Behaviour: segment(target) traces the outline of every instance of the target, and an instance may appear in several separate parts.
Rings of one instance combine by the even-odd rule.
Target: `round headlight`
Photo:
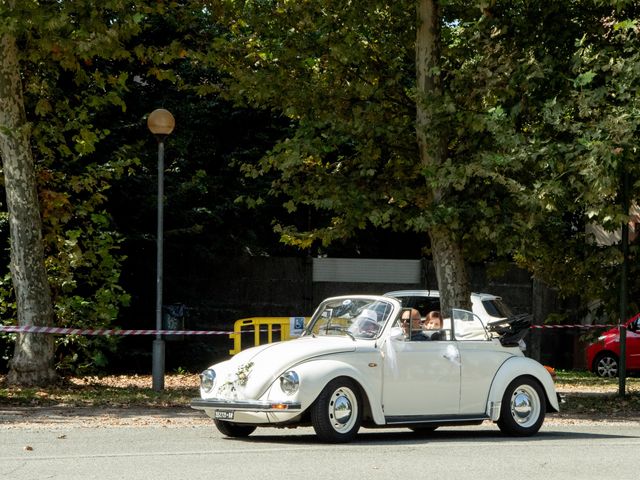
[[[298,374],[294,371],[289,371],[280,376],[280,384],[282,391],[289,395],[296,393],[299,387],[299,378]]]
[[[216,377],[215,371],[211,369],[207,369],[200,374],[200,383],[201,389],[205,392],[210,392],[214,386]]]

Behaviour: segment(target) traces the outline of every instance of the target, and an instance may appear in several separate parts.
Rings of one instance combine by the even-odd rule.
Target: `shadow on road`
[[[413,432],[409,430],[396,430],[382,429],[378,430],[362,429],[352,444],[381,445],[411,445],[444,442],[449,443],[456,442],[465,443],[476,440],[498,444],[502,443],[525,442],[543,442],[551,440],[561,440],[565,441],[591,439],[639,438],[640,436],[578,431],[554,431],[552,426],[531,437],[516,437],[504,435],[496,428],[495,430],[487,428],[475,429],[471,428],[464,429],[450,429],[444,428],[426,435]],[[260,428],[249,437],[241,439],[225,439],[231,442],[240,442],[254,444],[264,443],[289,445],[294,444],[310,444],[317,445],[318,441],[312,429],[308,428],[291,430],[291,434],[278,435],[262,434]]]

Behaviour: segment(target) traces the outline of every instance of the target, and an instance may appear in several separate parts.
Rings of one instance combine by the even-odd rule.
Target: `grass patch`
[[[578,385],[586,388],[590,386],[601,386],[605,385],[616,386],[618,385],[618,378],[605,378],[599,377],[591,372],[584,370],[556,370],[557,377],[556,379],[556,383],[571,385]],[[632,384],[637,383],[638,378],[634,377],[627,377],[627,384],[631,383]]]
[[[574,388],[588,392],[601,393],[606,391],[617,392],[619,388],[619,378],[602,378],[588,371],[574,371],[556,370],[556,377],[555,382],[558,389],[566,388],[570,389]],[[634,376],[632,377],[627,377],[625,382],[628,393],[633,393],[640,392],[640,377]]]
[[[569,371],[557,370],[555,380],[556,388],[563,396],[566,402],[561,405],[561,414],[576,415],[600,419],[605,418],[640,418],[640,377],[626,377],[626,393],[624,397],[619,395],[619,378],[601,378],[588,371]]]

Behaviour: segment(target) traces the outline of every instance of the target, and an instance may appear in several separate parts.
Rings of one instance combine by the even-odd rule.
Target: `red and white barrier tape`
[[[113,329],[84,329],[53,327],[31,326],[6,326],[0,325],[0,332],[13,333],[41,333],[71,335],[104,336],[111,336],[109,335],[119,336],[156,335],[227,335],[235,333],[250,333],[254,330],[242,330],[242,332],[189,330],[135,330]],[[531,325],[530,328],[535,329],[559,329],[576,328],[580,329],[605,328],[612,328],[617,326],[610,324],[595,324],[589,325],[573,324],[571,325]]]
[[[530,325],[530,328],[535,329],[554,329],[577,328],[582,329],[601,328],[611,328],[616,327],[616,325],[610,324],[585,324],[587,325],[579,324],[566,325]]]
[[[181,330],[134,330],[112,329],[82,329],[53,327],[31,326],[4,326],[0,325],[0,332],[15,333],[39,333],[58,334],[106,336],[113,335],[118,336],[143,335],[227,335],[235,332],[219,331]]]

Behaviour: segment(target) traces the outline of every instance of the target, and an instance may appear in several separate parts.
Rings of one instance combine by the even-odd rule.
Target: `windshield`
[[[369,339],[376,338],[381,332],[393,309],[393,305],[389,302],[367,298],[342,298],[328,300],[320,306],[314,317],[305,330],[305,334],[324,335],[348,335],[354,338]]]

